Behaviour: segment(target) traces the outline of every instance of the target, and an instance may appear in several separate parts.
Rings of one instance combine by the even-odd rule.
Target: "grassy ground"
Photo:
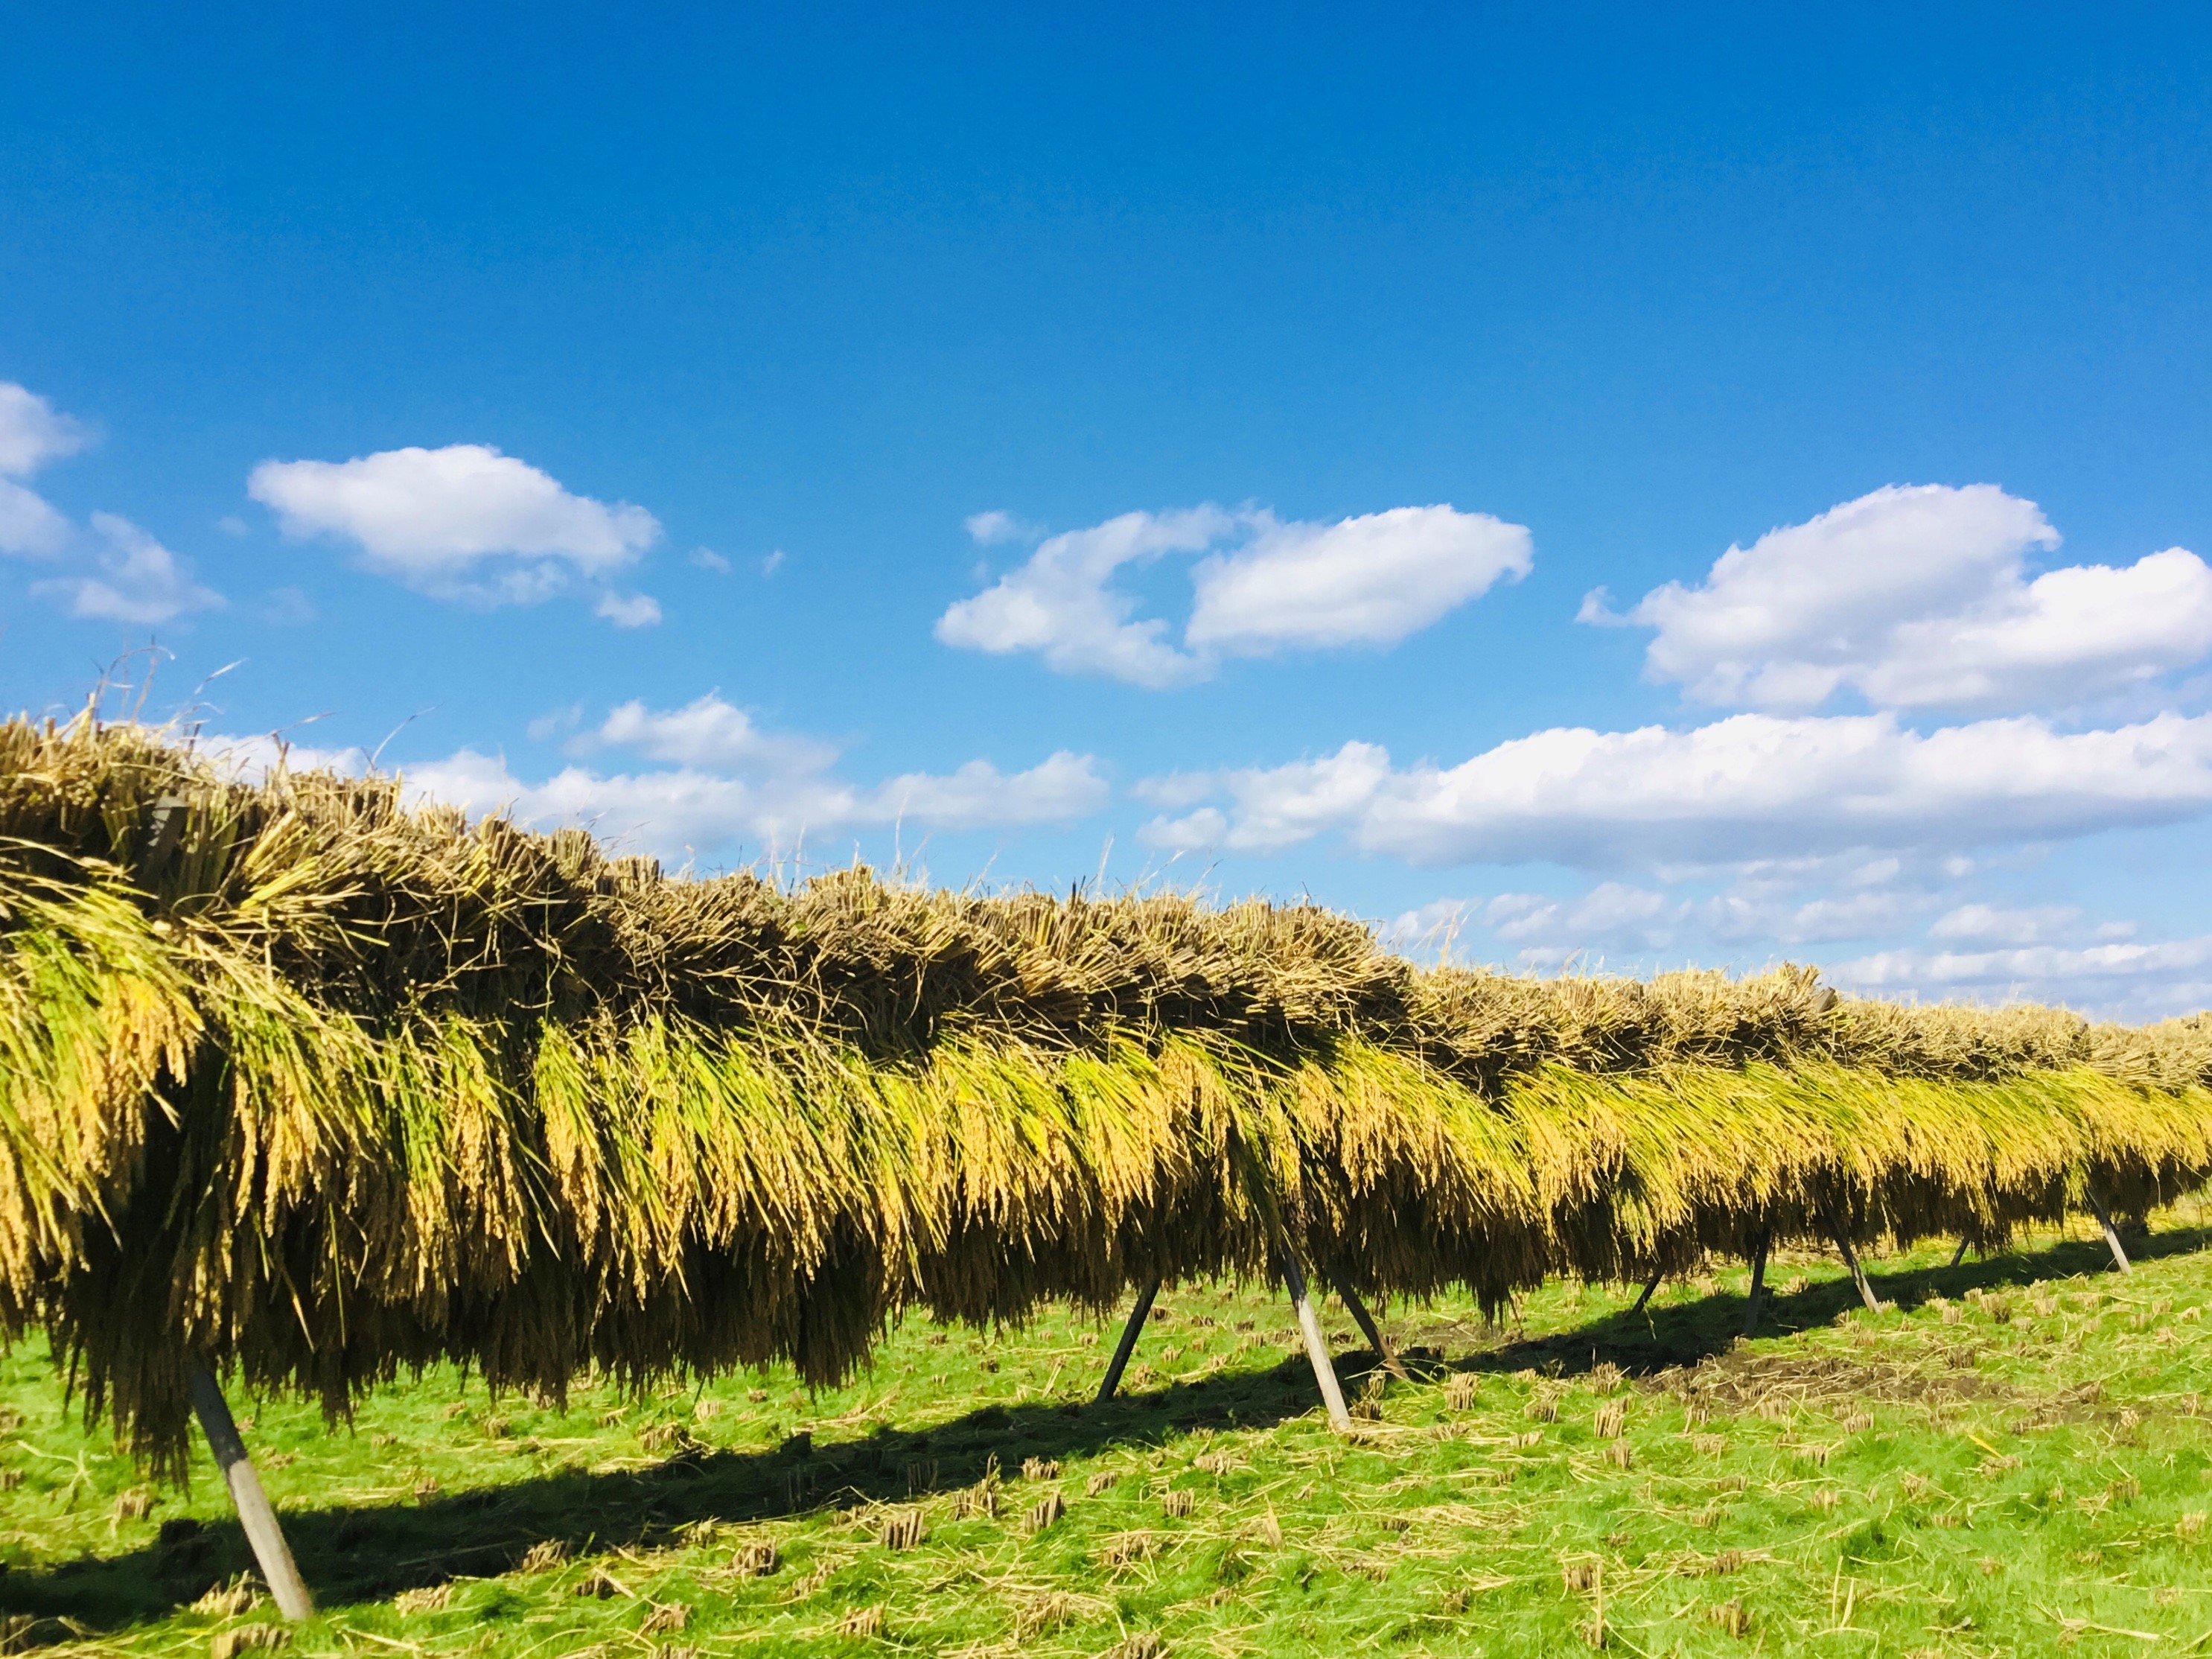
[[[1865,1314],[1832,1262],[1784,1255],[1762,1339],[1741,1345],[1742,1271],[1669,1287],[1632,1318],[1627,1295],[1558,1286],[1529,1299],[1517,1328],[1487,1329],[1462,1305],[1393,1310],[1420,1381],[1389,1381],[1352,1443],[1329,1434],[1280,1298],[1198,1285],[1166,1292],[1123,1401],[1086,1405],[1115,1333],[1068,1316],[994,1335],[907,1326],[850,1388],[811,1397],[774,1373],[635,1400],[607,1384],[579,1391],[564,1416],[441,1371],[366,1400],[353,1427],[328,1432],[310,1407],[234,1401],[323,1615],[291,1635],[300,1653],[639,1656],[819,1654],[1990,1654],[2212,1650],[2212,1440],[2198,1395],[2212,1386],[2212,1260],[2196,1210],[2163,1217],[2125,1279],[2082,1237],[2027,1240],[2020,1252],[1950,1269],[1940,1250],[1870,1264],[1889,1312]],[[277,1629],[209,1464],[187,1493],[148,1488],[105,1440],[77,1431],[44,1352],[25,1347],[0,1364],[0,1649],[222,1655]],[[1342,1368],[1355,1396],[1379,1380],[1346,1337]]]

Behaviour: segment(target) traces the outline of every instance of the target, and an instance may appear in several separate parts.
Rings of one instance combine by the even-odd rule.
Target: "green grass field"
[[[2212,1440],[2203,1413],[2212,1262],[2195,1206],[2160,1217],[2129,1278],[2083,1237],[2028,1239],[2017,1252],[1950,1269],[1940,1250],[1869,1264],[1891,1310],[1867,1315],[1831,1261],[1785,1254],[1761,1340],[1741,1344],[1742,1270],[1668,1287],[1632,1319],[1627,1293],[1550,1287],[1498,1329],[1455,1304],[1391,1310],[1419,1380],[1381,1387],[1365,1352],[1342,1344],[1347,1389],[1380,1412],[1349,1444],[1328,1433],[1285,1304],[1260,1289],[1171,1288],[1121,1402],[1088,1405],[1116,1330],[1061,1315],[993,1335],[908,1324],[849,1388],[811,1396],[776,1373],[634,1398],[609,1383],[580,1388],[565,1414],[485,1391],[447,1369],[377,1392],[336,1432],[310,1407],[234,1400],[323,1613],[289,1635],[299,1653],[678,1656],[727,1654],[1981,1654],[2212,1652]],[[81,1432],[44,1351],[26,1346],[0,1364],[0,1646],[59,1653],[231,1654],[278,1630],[204,1453],[188,1494],[148,1486],[104,1438]]]

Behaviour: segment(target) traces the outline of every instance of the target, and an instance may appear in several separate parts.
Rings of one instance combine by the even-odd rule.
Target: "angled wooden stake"
[[[1162,1283],[1157,1276],[1143,1285],[1127,1322],[1094,1402],[1101,1405],[1113,1399]]]
[[[1826,1221],[1827,1229],[1843,1259],[1864,1304],[1870,1312],[1881,1312],[1881,1304],[1842,1226],[1832,1218]]]
[[[1642,1313],[1663,1279],[1663,1270],[1656,1270],[1638,1296],[1631,1310],[1632,1316]]]
[[[1747,1300],[1743,1334],[1747,1338],[1756,1334],[1771,1235],[1771,1225],[1762,1229],[1756,1237],[1752,1261],[1752,1276]]]
[[[1359,1328],[1381,1363],[1389,1372],[1403,1380],[1411,1381],[1410,1374],[1387,1341],[1364,1302],[1342,1278],[1333,1271],[1328,1273],[1329,1281]]]
[[[1949,1265],[1954,1269],[1960,1266],[1969,1248],[1970,1241],[1962,1237]]]
[[[2092,1187],[2085,1188],[2086,1195],[2102,1230],[2105,1240],[2113,1258],[2116,1270],[2124,1273],[2131,1271],[2131,1265],[2124,1249],[2116,1227],[2100,1194]]]
[[[313,1599],[299,1573],[275,1513],[253,1468],[217,1380],[205,1364],[195,1364],[189,1382],[194,1410],[240,1518],[241,1526],[278,1609],[286,1619],[297,1621],[314,1615]]]
[[[1293,1253],[1286,1244],[1279,1250],[1279,1264],[1333,1429],[1340,1432],[1350,1433],[1352,1425],[1317,1316],[1308,1297],[1305,1278]]]

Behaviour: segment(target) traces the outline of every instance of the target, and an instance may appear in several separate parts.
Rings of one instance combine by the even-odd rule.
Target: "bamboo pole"
[[[1770,1225],[1762,1228],[1756,1239],[1752,1263],[1752,1275],[1747,1300],[1743,1334],[1747,1338],[1755,1334],[1759,1312],[1772,1230]]]
[[[1328,1275],[1329,1281],[1359,1328],[1383,1366],[1392,1374],[1403,1380],[1411,1381],[1410,1374],[1384,1337],[1378,1325],[1360,1297],[1342,1278],[1332,1271]]]
[[[1663,1269],[1655,1271],[1650,1280],[1643,1288],[1631,1310],[1632,1316],[1642,1313],[1663,1279]]]
[[[2131,1265],[2124,1251],[2116,1227],[2100,1196],[2093,1187],[2087,1187],[2084,1192],[2102,1230],[2105,1240],[2114,1260],[2116,1270],[2124,1273],[2131,1272]]]
[[[1826,1221],[1827,1229],[1843,1259],[1868,1311],[1880,1313],[1881,1305],[1843,1227],[1832,1218]]]
[[[1163,1281],[1156,1276],[1145,1283],[1127,1319],[1094,1402],[1102,1405],[1113,1399]]]
[[[193,1365],[189,1386],[195,1412],[239,1514],[243,1530],[278,1608],[286,1620],[299,1621],[314,1615],[313,1599],[297,1569],[275,1512],[259,1481],[216,1376],[204,1364]]]
[[[1333,1429],[1348,1434],[1353,1426],[1327,1346],[1320,1322],[1308,1296],[1306,1280],[1293,1253],[1286,1245],[1280,1250],[1280,1267]]]

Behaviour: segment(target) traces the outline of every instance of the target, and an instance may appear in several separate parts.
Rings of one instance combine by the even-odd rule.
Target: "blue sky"
[[[1896,994],[2046,997],[2140,1017],[2212,1002],[2212,84],[2202,9],[1626,8],[1516,13],[1265,9],[730,11],[440,7],[33,11],[12,21],[0,98],[0,702],[66,710],[125,652],[159,642],[153,709],[192,708],[213,742],[277,732],[345,765],[375,750],[425,794],[599,828],[678,862],[919,858],[938,881],[1169,880],[1316,898],[1375,918],[1414,949],[1540,969],[1821,962],[1842,982]]]

